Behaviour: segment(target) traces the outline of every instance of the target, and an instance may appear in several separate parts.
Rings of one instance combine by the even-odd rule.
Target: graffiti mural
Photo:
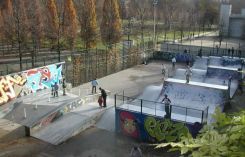
[[[134,115],[128,112],[121,112],[120,115],[120,125],[122,129],[123,133],[124,133],[135,138],[138,138],[138,134],[137,123],[135,118]]]
[[[21,90],[21,87],[25,84],[26,80],[26,78],[22,76],[16,75],[12,76],[6,76],[0,77],[0,105],[1,105],[8,102],[9,101],[17,97],[19,94]]]
[[[58,84],[62,83],[60,81],[62,78],[62,64],[54,64],[52,65],[51,65],[35,69],[33,69],[21,72],[17,74],[14,74],[0,77],[0,105],[3,105],[15,98],[19,96],[27,95],[31,93],[34,93],[40,90],[49,88],[57,82]]]
[[[179,140],[182,136],[187,136],[189,133],[189,128],[193,128],[194,124],[186,124],[178,122],[171,122],[170,120],[146,115],[139,113],[121,110],[122,109],[116,109],[116,131],[123,134],[140,140],[146,142],[150,142],[154,143],[161,142],[170,142]]]

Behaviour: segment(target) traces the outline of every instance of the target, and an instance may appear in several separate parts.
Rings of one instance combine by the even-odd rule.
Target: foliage
[[[49,0],[47,4],[47,6],[49,14],[48,13],[49,17],[48,15],[49,19],[49,26],[51,29],[50,33],[53,35],[50,35],[54,37],[52,38],[57,38],[57,34],[59,26],[59,20],[57,11],[57,7],[55,1],[56,0]]]
[[[214,116],[216,122],[211,125],[206,125],[201,131],[196,140],[191,137],[183,137],[181,141],[177,143],[164,143],[157,146],[158,149],[163,147],[170,146],[173,148],[170,150],[180,150],[182,155],[186,154],[191,157],[208,157],[206,156],[215,157],[238,157],[245,156],[245,111],[240,111],[242,112],[232,115],[227,115],[219,110],[216,110],[216,114]]]
[[[97,35],[97,26],[96,11],[95,0],[80,0],[80,3],[82,3],[77,5],[79,5],[78,8],[79,21],[81,26],[81,38],[84,42],[84,45],[86,49],[88,48],[92,48],[96,47]]]
[[[65,0],[64,7],[64,15],[65,15],[63,20],[64,24],[64,29],[65,33],[64,31],[66,37],[67,37],[68,42],[72,49],[74,46],[74,44],[77,32],[77,19],[76,10],[74,6],[73,0]]]
[[[121,37],[121,21],[119,13],[118,1],[112,0],[105,0],[104,2],[103,9],[103,13],[102,20],[100,28],[102,41],[105,44],[109,44],[111,48],[111,45],[120,41]]]

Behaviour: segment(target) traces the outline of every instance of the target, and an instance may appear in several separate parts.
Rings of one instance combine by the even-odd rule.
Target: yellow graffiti
[[[23,86],[26,81],[26,79],[18,75],[12,76],[14,77],[7,75],[9,76],[1,77],[0,78],[0,105],[1,105],[8,102],[9,101],[17,96],[14,90],[14,86],[15,84],[18,85]]]

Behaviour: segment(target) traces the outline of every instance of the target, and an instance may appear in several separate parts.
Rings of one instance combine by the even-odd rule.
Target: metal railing
[[[115,108],[118,109],[134,112],[146,115],[157,116],[155,117],[164,118],[165,116],[165,104],[158,102],[141,99],[137,99],[139,98],[125,96],[124,93],[122,95],[116,94],[114,96],[115,102]],[[170,104],[171,120],[176,121],[187,123],[193,123],[198,122],[202,124],[207,123],[208,117],[208,107],[203,107],[203,109],[199,109],[187,107],[185,107],[178,105]]]

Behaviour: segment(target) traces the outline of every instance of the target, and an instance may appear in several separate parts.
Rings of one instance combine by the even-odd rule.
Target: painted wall
[[[40,90],[51,88],[51,85],[55,84],[56,81],[59,85],[61,83],[62,75],[62,64],[52,64],[54,65],[49,65],[47,66],[29,70],[18,73],[0,77],[0,106],[5,104],[18,97],[21,96],[27,95],[31,93],[34,93]]]
[[[171,125],[170,121],[159,118],[146,115],[140,113],[125,111],[120,109],[116,109],[116,131],[123,134],[145,142],[154,142],[152,143],[162,142],[168,140],[176,140],[176,138],[180,138],[181,133],[182,134],[186,134],[188,132],[188,128],[194,137],[201,128],[201,125],[197,126],[187,124],[186,127],[181,123],[174,122],[175,126]]]

